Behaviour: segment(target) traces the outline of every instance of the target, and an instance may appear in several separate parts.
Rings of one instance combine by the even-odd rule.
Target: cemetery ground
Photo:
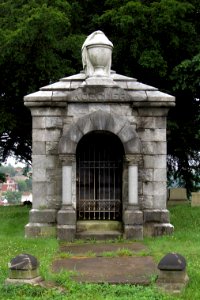
[[[171,218],[171,222],[175,227],[175,231],[173,235],[154,238],[145,238],[143,242],[147,250],[140,251],[135,255],[142,256],[147,256],[151,255],[157,263],[169,252],[175,252],[185,256],[187,263],[187,272],[190,280],[188,285],[180,295],[173,295],[159,292],[155,285],[155,277],[152,275],[152,283],[148,286],[137,286],[126,284],[91,284],[77,283],[71,279],[71,273],[63,270],[59,273],[52,273],[52,264],[56,259],[63,258],[67,258],[68,254],[65,252],[60,252],[60,243],[56,239],[50,238],[24,239],[24,227],[28,222],[28,208],[19,206],[14,207],[0,207],[0,218],[1,222],[0,237],[0,299],[13,299],[17,300],[42,299],[52,299],[59,300],[63,299],[106,300],[117,299],[126,300],[131,299],[150,300],[191,299],[195,300],[200,299],[200,218],[200,207],[191,207],[190,204],[185,204],[170,207]],[[25,285],[4,285],[5,280],[8,276],[8,264],[12,258],[22,253],[27,253],[35,256],[40,261],[40,274],[48,283],[48,287]],[[111,251],[110,256],[123,255],[118,253],[112,252]],[[124,251],[123,256],[130,255],[129,251]],[[127,243],[121,239],[120,243]]]

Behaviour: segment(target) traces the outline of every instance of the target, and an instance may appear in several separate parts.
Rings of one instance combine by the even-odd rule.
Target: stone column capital
[[[134,155],[136,154],[129,154],[125,155],[124,159],[125,161],[129,166],[134,165],[141,165],[143,162],[142,155],[138,154]]]
[[[74,163],[76,160],[76,155],[74,154],[61,154],[60,153],[59,158],[61,161],[63,166],[71,166],[73,162]]]

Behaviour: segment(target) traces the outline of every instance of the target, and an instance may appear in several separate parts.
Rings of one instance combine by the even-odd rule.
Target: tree
[[[4,198],[8,200],[8,203],[13,204],[19,204],[21,200],[22,193],[17,191],[8,191],[3,193]]]
[[[14,167],[10,164],[6,165],[8,166],[1,165],[0,168],[0,173],[7,174],[12,177],[16,175],[16,171]]]
[[[200,70],[200,53],[189,59],[185,60],[175,67],[171,77],[174,82],[173,88],[178,98],[186,101],[177,101],[177,112],[173,110],[170,114],[170,120],[168,123],[170,132],[169,139],[169,151],[170,155],[168,159],[169,161],[169,177],[172,173],[176,177],[182,178],[189,193],[191,190],[198,190],[200,185],[200,104],[200,88],[199,84]],[[177,118],[177,114],[179,114],[179,118]]]
[[[198,37],[200,33],[199,20],[200,5],[195,1],[190,2],[184,1],[169,0],[151,1],[119,1],[107,0],[108,9],[97,20],[105,32],[107,31],[115,46],[114,63],[116,69],[124,73],[157,87],[165,92],[172,94],[176,97],[176,107],[170,110],[169,114],[168,131],[168,171],[169,177],[175,176],[180,178],[184,183],[189,193],[197,188],[200,177],[199,152],[200,148],[199,91],[199,60],[200,46]],[[127,56],[122,54],[127,52]]]
[[[32,179],[27,179],[25,180],[21,180],[17,181],[18,187],[20,192],[29,191],[31,191],[32,187]]]
[[[0,97],[0,161],[4,160],[9,153],[13,153],[18,157],[27,161],[31,161],[31,114],[23,104],[23,96],[37,90],[42,86],[58,80],[60,77],[81,71],[81,59],[80,50],[85,37],[93,31],[99,29],[104,31],[114,45],[113,60],[113,67],[117,72],[137,78],[138,80],[157,87],[161,90],[176,96],[176,107],[170,110],[168,126],[168,161],[169,171],[174,173],[185,181],[188,191],[192,190],[199,176],[199,94],[199,65],[200,45],[199,41],[200,29],[200,3],[196,0],[187,1],[175,0],[130,0],[90,0],[86,1],[80,0],[40,0],[36,1],[32,0],[4,0],[0,5],[0,20],[1,24],[0,35],[0,72],[1,76]]]
[[[0,160],[4,161],[9,154],[13,154],[19,158],[31,162],[31,117],[30,112],[23,104],[23,96],[32,92],[36,91],[42,86],[57,80],[65,74],[71,74],[75,72],[73,66],[78,64],[76,53],[73,54],[74,44],[79,44],[81,39],[80,35],[71,37],[70,11],[70,7],[67,1],[58,0],[56,1],[37,1],[31,0],[27,1],[21,0],[17,1],[11,0],[0,2],[0,21],[1,25],[0,34],[0,72],[1,76],[0,97],[1,104],[0,117]]]
[[[2,182],[6,182],[5,181],[6,178],[4,173],[0,173],[0,183]]]

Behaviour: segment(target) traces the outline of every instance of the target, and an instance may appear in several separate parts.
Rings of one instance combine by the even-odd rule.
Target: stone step
[[[110,230],[102,231],[104,230],[100,231],[101,230],[97,231],[87,231],[77,232],[75,237],[77,238],[75,239],[92,240],[92,239],[99,240],[112,240],[123,237],[122,236],[122,232],[120,231],[108,231]]]
[[[76,229],[78,233],[80,232],[89,231],[98,232],[98,231],[102,232],[107,231],[122,231],[122,222],[118,221],[108,220],[86,220],[80,221],[81,220],[77,221]]]

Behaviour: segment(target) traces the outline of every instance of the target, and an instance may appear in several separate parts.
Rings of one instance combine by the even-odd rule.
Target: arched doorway
[[[77,168],[77,220],[114,220],[121,221],[122,215],[122,175],[124,151],[123,146],[119,138],[112,133],[105,131],[94,131],[82,137],[77,146],[76,156]]]

